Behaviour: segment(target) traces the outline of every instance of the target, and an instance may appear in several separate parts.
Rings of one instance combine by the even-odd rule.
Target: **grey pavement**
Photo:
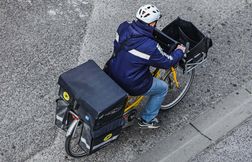
[[[251,162],[252,160],[252,116],[246,120],[222,137],[216,140],[215,142],[199,153],[191,158],[189,161],[192,162],[222,162],[226,161],[233,162]],[[246,91],[252,94],[252,81],[251,84]],[[252,105],[251,103],[248,107]],[[238,120],[240,119],[236,119],[234,120]]]
[[[252,117],[251,117],[245,121],[240,125],[226,135],[220,139],[215,143],[211,145],[200,153],[191,159],[190,162],[251,162],[252,160]]]
[[[64,135],[53,126],[53,119],[57,87],[56,84],[59,74],[89,59],[94,59],[101,67],[110,56],[117,26],[125,20],[131,21],[134,17],[135,13],[139,6],[151,1],[136,1],[96,0],[90,1],[78,0],[56,1],[44,2],[28,0],[10,1],[0,1],[0,18],[1,22],[0,33],[1,80],[0,91],[2,98],[2,104],[0,114],[0,158],[4,161],[23,161],[27,159],[33,161],[130,161],[150,150],[159,142],[183,127],[201,114],[214,108],[215,105],[232,92],[238,89],[245,83],[252,79],[252,50],[250,40],[252,36],[252,10],[251,1],[247,0],[214,0],[210,1],[194,0],[181,0],[177,1],[167,0],[158,0],[154,2],[163,13],[163,18],[158,26],[162,28],[178,16],[193,22],[205,34],[213,38],[214,46],[209,52],[208,62],[197,69],[195,80],[188,94],[180,104],[173,109],[159,114],[163,122],[162,128],[157,131],[150,130],[142,131],[135,125],[123,131],[120,139],[91,156],[76,160],[68,157],[64,151]]]

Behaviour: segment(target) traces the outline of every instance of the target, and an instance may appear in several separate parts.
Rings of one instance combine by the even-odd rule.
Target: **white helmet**
[[[156,6],[150,4],[146,4],[148,5],[145,5],[139,8],[138,12],[136,14],[136,18],[146,23],[150,23],[158,20],[162,17],[161,16],[160,12]]]

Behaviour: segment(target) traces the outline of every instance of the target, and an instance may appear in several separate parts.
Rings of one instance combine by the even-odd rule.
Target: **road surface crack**
[[[252,94],[251,90],[250,92],[247,88],[244,89],[250,94]]]
[[[203,136],[206,138],[210,141],[212,141],[212,139],[206,135],[201,132],[198,128],[191,123],[189,123],[193,128]]]

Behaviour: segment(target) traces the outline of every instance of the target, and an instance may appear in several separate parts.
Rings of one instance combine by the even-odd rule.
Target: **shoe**
[[[147,128],[152,129],[159,128],[160,127],[160,123],[158,119],[156,118],[153,119],[149,122],[147,122],[141,118],[140,119],[138,122],[139,126],[142,128]]]

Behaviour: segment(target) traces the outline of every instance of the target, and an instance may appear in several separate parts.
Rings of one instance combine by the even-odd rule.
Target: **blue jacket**
[[[150,88],[153,82],[153,78],[149,70],[150,65],[151,66],[166,69],[168,69],[172,66],[178,63],[178,62],[183,56],[182,50],[175,50],[171,55],[167,57],[163,55],[157,43],[154,39],[153,34],[154,27],[152,27],[139,21],[134,21],[131,23],[125,22],[120,25],[117,31],[117,36],[114,42],[114,52],[116,53],[116,57],[112,58],[107,64],[107,70],[108,75],[128,93],[133,96],[142,95],[147,92]]]

